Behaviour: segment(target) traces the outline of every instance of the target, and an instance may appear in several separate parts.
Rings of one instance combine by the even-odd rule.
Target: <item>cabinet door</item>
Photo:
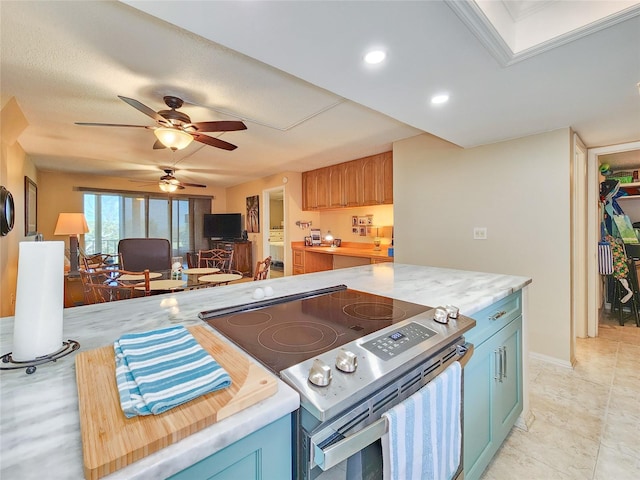
[[[238,242],[234,244],[234,268],[241,272],[246,276],[252,276],[252,268],[251,241],[245,242]]]
[[[290,480],[292,476],[292,469],[291,454],[292,448],[290,415],[287,415],[199,462],[169,478],[169,480],[250,480],[275,479]]]
[[[393,204],[393,157],[392,152],[387,152],[381,155],[381,164],[380,171],[381,173],[379,181],[379,187],[381,195],[380,200],[382,204]]]
[[[329,206],[333,208],[345,206],[344,193],[344,185],[345,181],[344,177],[345,167],[343,163],[329,167],[329,187],[330,193]]]
[[[495,346],[490,342],[486,342],[476,347],[472,357],[464,369],[464,431],[463,464],[465,480],[474,480],[478,479],[493,456],[492,447],[492,390],[494,366],[494,354]]]
[[[495,336],[499,338],[501,353],[501,370],[500,380],[495,384],[496,390],[494,406],[495,410],[494,420],[495,438],[501,444],[508,434],[523,409],[522,390],[522,318],[520,316]]]
[[[302,175],[303,210],[312,210],[317,209],[317,170],[313,170],[311,171],[303,172]]]
[[[380,155],[375,155],[362,159],[362,183],[363,187],[362,190],[363,192],[362,205],[375,205],[380,203],[378,189],[378,185],[380,174]]]
[[[362,206],[362,173],[361,168],[362,160],[355,160],[346,163],[344,173],[345,177],[344,184],[344,200],[347,207]]]
[[[330,201],[330,190],[329,183],[330,179],[329,174],[329,167],[324,168],[316,170],[316,208],[328,208]]]
[[[508,434],[522,410],[522,320],[519,316],[475,349],[474,354],[464,370],[464,465],[465,480],[478,480]]]

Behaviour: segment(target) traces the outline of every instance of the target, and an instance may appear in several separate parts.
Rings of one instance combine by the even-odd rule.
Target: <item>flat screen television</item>
[[[241,213],[226,213],[224,214],[204,214],[204,222],[203,233],[204,237],[210,238],[230,240],[242,238],[242,230]]]

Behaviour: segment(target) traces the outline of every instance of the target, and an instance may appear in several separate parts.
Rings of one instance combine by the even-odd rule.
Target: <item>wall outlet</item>
[[[486,240],[487,238],[487,228],[485,227],[475,227],[473,231],[473,238],[476,240]]]

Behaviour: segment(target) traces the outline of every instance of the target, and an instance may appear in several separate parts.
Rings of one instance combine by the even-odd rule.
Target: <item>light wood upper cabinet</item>
[[[393,204],[393,159],[392,152],[387,152],[382,154],[381,163],[381,180],[380,184],[381,190],[381,204]]]
[[[313,170],[311,171],[303,172],[302,177],[302,190],[303,206],[303,210],[312,210],[317,209],[317,170]]]
[[[362,201],[362,205],[375,205],[380,204],[378,190],[379,190],[380,166],[379,155],[372,156],[363,158],[361,167],[362,173],[363,196]]]
[[[340,165],[344,166],[344,191],[345,207],[354,207],[362,205],[362,183],[361,160],[354,160]]]
[[[329,167],[325,167],[317,170],[316,185],[316,208],[320,209],[323,208],[328,208],[330,205],[330,191],[329,187],[330,183]]]
[[[352,207],[393,203],[393,161],[392,152],[386,152],[381,154],[371,156],[319,169],[303,172],[302,176],[303,200],[303,210]]]
[[[346,206],[345,199],[345,164],[338,164],[329,167],[329,187],[330,193],[329,206],[332,208],[338,208]]]

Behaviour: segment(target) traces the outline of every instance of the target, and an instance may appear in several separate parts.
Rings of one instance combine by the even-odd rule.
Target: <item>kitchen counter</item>
[[[73,354],[55,362],[38,366],[35,374],[27,375],[24,370],[2,371],[0,377],[1,404],[0,409],[0,477],[27,479],[83,479],[81,443],[74,361]],[[372,265],[260,281],[260,287],[271,285],[276,297],[344,283],[351,288],[431,306],[453,304],[459,306],[461,314],[470,315],[525,287],[531,280],[525,277],[388,263]],[[252,281],[231,285],[74,308],[64,310],[64,338],[78,341],[83,351],[107,345],[124,333],[147,330],[177,324],[188,326],[203,324],[196,316],[200,311],[248,303],[256,286]],[[159,479],[179,471],[214,453],[298,408],[299,398],[297,393],[280,381],[277,394],[247,409],[140,460],[104,478],[111,479]],[[0,353],[12,351],[13,317],[0,318]]]
[[[293,244],[291,249],[301,249],[310,252],[334,255],[345,256],[380,259],[386,261],[393,261],[393,257],[388,256],[387,251],[389,245],[381,246],[381,251],[374,251],[373,248],[357,248],[346,246],[337,247],[325,246],[311,246],[311,247],[302,245],[301,241],[299,245]]]

